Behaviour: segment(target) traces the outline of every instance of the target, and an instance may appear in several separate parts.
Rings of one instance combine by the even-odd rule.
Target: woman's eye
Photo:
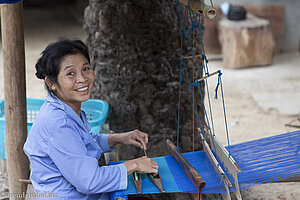
[[[74,75],[74,72],[71,71],[67,73],[67,76],[71,76]]]
[[[90,70],[90,67],[88,65],[86,68],[85,66],[83,70],[86,71]]]

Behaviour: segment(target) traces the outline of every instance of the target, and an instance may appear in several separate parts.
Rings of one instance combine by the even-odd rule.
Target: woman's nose
[[[77,82],[85,82],[86,81],[86,77],[85,77],[84,73],[80,72],[78,74],[77,72],[77,77],[76,78]]]

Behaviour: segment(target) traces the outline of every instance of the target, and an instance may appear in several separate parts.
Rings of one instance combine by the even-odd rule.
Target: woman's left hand
[[[140,131],[141,130],[133,130],[135,131],[131,131],[119,134],[120,136],[120,142],[126,144],[136,146],[142,149],[145,149],[146,151],[146,146],[148,142],[148,134],[145,133]]]

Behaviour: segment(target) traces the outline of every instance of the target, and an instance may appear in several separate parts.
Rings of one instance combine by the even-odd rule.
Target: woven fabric
[[[300,176],[300,131],[294,131],[296,132],[287,133],[251,141],[234,145],[231,146],[231,154],[238,164],[241,169],[241,173],[238,173],[239,184],[240,190],[262,184],[268,183],[293,177]],[[170,193],[179,192],[197,192],[197,190],[193,184],[172,156],[167,156],[163,157],[151,158],[159,164],[159,172],[165,191]],[[196,169],[206,182],[206,185],[203,189],[202,193],[226,193],[222,180],[215,171],[206,154],[204,151],[198,151],[196,152],[183,153],[183,155]],[[159,190],[151,182],[146,175],[143,175],[143,184],[142,193],[159,193]],[[128,189],[122,192],[126,195],[131,194],[138,194],[133,183],[132,174],[128,178]],[[233,178],[226,173],[232,183],[234,183]],[[236,191],[234,187],[230,188],[231,192]],[[113,162],[109,164],[116,164],[121,162]]]
[[[15,4],[22,1],[23,0],[0,0],[0,4]]]

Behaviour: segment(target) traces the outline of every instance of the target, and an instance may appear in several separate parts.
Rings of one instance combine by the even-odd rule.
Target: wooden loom
[[[229,188],[230,187],[234,186],[236,191],[234,193],[237,199],[241,200],[242,198],[239,188],[238,178],[237,173],[242,171],[241,170],[237,163],[217,138],[215,135],[213,137],[206,133],[206,137],[209,138],[209,144],[206,140],[202,131],[198,127],[198,132],[201,137],[204,150],[211,163],[223,182],[225,190],[226,190],[226,194],[222,194],[223,198],[229,200],[231,199],[230,195]],[[197,171],[184,157],[181,153],[170,140],[166,140],[166,144],[172,155],[189,178],[194,184],[198,190],[198,194],[189,194],[190,199],[197,200],[201,199],[201,195],[202,189],[205,185],[205,180],[201,177]],[[216,75],[221,72],[217,71],[208,76],[206,76],[196,80],[195,82],[199,82],[204,80],[212,76]],[[234,179],[234,184],[231,183],[225,172],[222,167],[223,165],[226,170]],[[218,159],[214,156],[217,155]],[[218,160],[221,162],[219,164]]]
[[[234,193],[237,199],[242,199],[238,179],[238,174],[241,170],[237,163],[234,159],[226,149],[220,142],[215,135],[210,135],[201,131],[199,128],[198,131],[202,139],[202,142],[204,150],[206,154],[213,166],[215,170],[221,178],[225,189],[227,194],[222,194],[224,199],[231,199],[229,187],[234,187],[235,191]],[[176,155],[173,148],[172,154],[182,168],[190,179],[195,185],[200,193],[202,189],[198,185],[194,183],[194,180],[200,177],[204,181],[198,173],[197,171],[190,172],[186,170],[186,165],[189,166],[185,161],[176,157],[183,157],[177,149]],[[208,7],[201,5],[201,1],[191,0],[180,0],[180,2],[190,7],[190,11],[191,10],[198,15],[202,14],[207,18],[211,19],[205,11],[205,9],[199,10],[199,8],[208,8]],[[195,81],[196,84],[210,77],[220,73],[218,71],[206,76],[201,78]],[[183,60],[193,59],[201,57],[203,59],[202,55],[196,55],[195,56],[193,52],[193,56],[182,56]],[[278,182],[295,181],[299,181],[299,177],[294,178],[290,178]],[[190,195],[190,199],[201,199],[201,195]],[[233,178],[233,183],[231,183],[226,173]],[[189,168],[191,171],[195,168],[191,167]],[[209,138],[207,142],[205,138]],[[168,140],[166,144],[170,143]],[[204,60],[205,58],[205,52],[204,54]]]
[[[198,129],[198,133],[201,135],[204,150],[215,170],[220,177],[223,183],[226,193],[221,195],[225,199],[231,199],[230,192],[230,187],[234,187],[234,193],[237,199],[242,199],[238,179],[238,174],[241,170],[234,158],[230,154],[217,138],[215,135],[210,135]],[[191,200],[196,200],[201,199],[201,194],[202,190],[206,184],[204,179],[200,176],[196,169],[189,163],[181,153],[170,140],[166,141],[167,146],[171,153],[174,158],[190,180],[194,184],[198,191],[198,193],[192,193],[188,194]],[[193,12],[199,15],[203,14],[206,18],[210,19],[214,18],[216,13],[214,8],[205,5],[203,6],[200,1],[192,0],[180,0],[180,2],[190,7]],[[195,81],[196,84],[212,76],[219,74],[221,72],[214,72],[207,76],[201,78]],[[201,58],[202,60],[202,55],[194,55],[192,56],[183,56],[182,58],[186,60],[189,59]],[[290,181],[299,181],[299,177],[295,177],[297,178],[291,178],[279,182]],[[227,175],[230,175],[233,179],[232,183],[229,179]],[[207,142],[205,138],[209,138]]]

